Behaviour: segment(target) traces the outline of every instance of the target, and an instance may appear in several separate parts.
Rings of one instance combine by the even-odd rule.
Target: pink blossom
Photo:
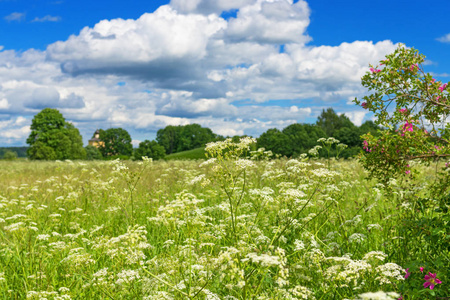
[[[411,173],[411,171],[410,170],[406,170],[405,173],[406,175],[407,173],[407,175]],[[409,274],[408,275],[409,277]],[[405,276],[405,278],[406,278],[406,277]]]
[[[408,267],[405,271],[406,271],[406,273],[404,277],[406,279],[410,276],[411,272],[410,274],[409,269]]]
[[[431,81],[431,83],[435,83],[437,81],[433,78]]]
[[[447,84],[448,83],[445,84],[440,87],[439,88],[439,89],[442,93],[444,90],[445,88],[446,90]]]
[[[399,109],[399,112],[402,113],[406,113],[407,111],[407,109],[405,108],[401,109]]]
[[[364,102],[360,105],[365,109],[367,109],[367,104],[368,103]]]
[[[419,271],[423,273],[424,269],[424,267],[420,267],[419,269],[421,270]]]
[[[377,73],[382,71],[379,69],[370,68],[370,71],[373,73]]]
[[[408,121],[406,121],[405,125],[403,127],[403,132],[410,131],[408,132],[413,132],[413,126],[411,121],[411,123]]]
[[[411,65],[409,69],[414,72],[417,67],[418,70],[418,65],[416,64],[412,65]]]
[[[434,289],[435,285],[437,284],[441,284],[442,282],[437,278],[436,277],[436,273],[432,274],[434,273],[429,272],[429,275],[425,275],[424,279],[426,282],[422,285],[426,288]]]

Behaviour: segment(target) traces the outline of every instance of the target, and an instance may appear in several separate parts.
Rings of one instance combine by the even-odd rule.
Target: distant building
[[[99,148],[98,147],[104,146],[104,142],[100,140],[99,135],[99,129],[97,129],[94,134],[92,138],[88,141],[89,145]]]

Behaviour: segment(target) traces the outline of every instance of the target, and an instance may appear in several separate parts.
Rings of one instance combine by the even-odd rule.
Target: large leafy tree
[[[319,138],[326,137],[325,133],[319,126],[308,124],[300,124],[296,123],[288,126],[281,131],[277,129],[270,129],[260,136],[257,141],[257,147],[262,147],[273,152],[274,153],[289,157],[295,157],[302,153],[305,153],[316,145]]]
[[[112,156],[122,155],[127,156],[132,156],[133,148],[131,143],[132,141],[131,137],[128,132],[124,129],[120,128],[110,128],[106,130],[100,130],[99,135],[100,140],[103,142],[100,146],[99,149],[103,157]]]
[[[348,117],[343,114],[339,115],[335,112],[333,108],[329,108],[326,110],[324,109],[321,114],[318,118],[316,124],[324,130],[328,137],[334,137],[334,133],[338,130],[342,128],[347,127],[351,129],[356,129],[356,127],[351,121]]]
[[[272,128],[261,134],[257,141],[257,148],[265,148],[265,150],[269,150],[274,153],[286,156],[290,156],[290,151],[288,146],[289,142],[288,137],[279,130],[275,128]]]
[[[287,135],[288,141],[288,145],[289,151],[288,156],[297,156],[302,153],[306,153],[310,149],[317,145],[317,140],[320,138],[326,137],[326,133],[319,127],[315,125],[307,124],[303,124],[295,123],[297,124],[292,124],[283,129],[283,134]]]
[[[139,146],[135,151],[134,155],[136,159],[141,160],[143,156],[146,156],[155,160],[160,159],[165,157],[165,151],[164,147],[160,145],[155,141],[153,141],[145,140],[139,144]]]
[[[86,153],[86,159],[89,160],[99,160],[103,158],[101,153],[99,149],[97,147],[90,145],[89,145],[85,147]]]
[[[57,109],[46,108],[34,116],[31,126],[30,125],[31,132],[27,140],[30,147],[27,151],[28,156],[32,159],[44,160],[65,159],[83,159],[87,156],[83,146],[82,138],[78,130],[70,123],[66,122],[63,116]]]
[[[206,143],[214,141],[219,137],[213,133],[211,129],[202,127],[198,124],[188,124],[190,125],[178,126],[173,126],[169,125],[163,129],[158,130],[156,139],[159,144],[164,147],[167,154],[203,147]]]

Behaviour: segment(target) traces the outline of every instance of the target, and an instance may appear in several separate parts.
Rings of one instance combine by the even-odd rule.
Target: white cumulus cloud
[[[450,33],[448,34],[447,34],[441,37],[440,37],[436,39],[440,42],[446,43],[450,43]]]

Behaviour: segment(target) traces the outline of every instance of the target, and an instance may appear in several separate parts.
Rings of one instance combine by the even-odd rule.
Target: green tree
[[[164,147],[160,145],[155,141],[153,141],[145,140],[139,144],[139,146],[135,151],[134,157],[139,160],[142,160],[142,156],[146,156],[155,160],[161,159],[165,157],[165,151]]]
[[[100,130],[99,137],[103,144],[98,148],[103,156],[104,157],[121,155],[126,156],[131,156],[133,151],[131,136],[129,134],[125,129],[119,128],[111,128],[106,130]]]
[[[359,129],[355,126],[354,128],[344,127],[340,128],[339,130],[335,131],[333,137],[334,137],[342,143],[347,145],[349,148],[357,146],[357,147],[361,147],[362,143],[362,141],[360,137],[361,133]]]
[[[219,137],[213,133],[211,129],[202,127],[198,124],[188,124],[190,125],[178,126],[167,126],[163,129],[158,130],[156,140],[159,144],[165,148],[166,154],[169,154],[193,149],[205,146],[209,142],[216,141]]]
[[[18,156],[16,152],[8,150],[4,153],[3,158],[6,160],[13,160],[17,159]]]
[[[265,150],[269,150],[276,154],[279,154],[285,156],[290,156],[289,140],[288,136],[279,130],[275,128],[269,129],[265,132],[257,139],[257,148],[265,148]]]
[[[381,127],[376,124],[373,121],[370,120],[366,121],[359,127],[360,135],[369,133],[374,136],[378,136],[379,134],[379,132],[377,131],[381,130]]]
[[[356,127],[351,121],[348,117],[343,114],[339,115],[335,112],[333,108],[329,108],[326,110],[324,109],[321,114],[318,118],[316,124],[324,130],[328,137],[335,137],[334,134],[336,131],[344,127],[347,127],[352,129],[356,129]]]
[[[86,155],[86,159],[89,160],[101,160],[103,157],[100,151],[97,147],[90,145],[89,145],[85,147]]]
[[[310,149],[317,145],[317,140],[320,138],[326,137],[326,133],[318,126],[310,124],[303,124],[295,123],[297,124],[292,124],[283,129],[282,133],[286,135],[288,143],[287,146],[289,150],[287,156],[297,156],[302,153],[306,153]]]
[[[176,153],[177,144],[179,133],[179,126],[175,126],[169,125],[164,128],[157,131],[157,135],[156,139],[159,144],[165,148],[166,154]]]
[[[83,159],[87,156],[83,147],[82,138],[78,130],[70,123],[66,122],[63,116],[57,109],[45,108],[34,117],[30,126],[31,132],[27,140],[27,142],[30,146],[27,152],[28,156],[32,159],[54,160],[55,159]]]

